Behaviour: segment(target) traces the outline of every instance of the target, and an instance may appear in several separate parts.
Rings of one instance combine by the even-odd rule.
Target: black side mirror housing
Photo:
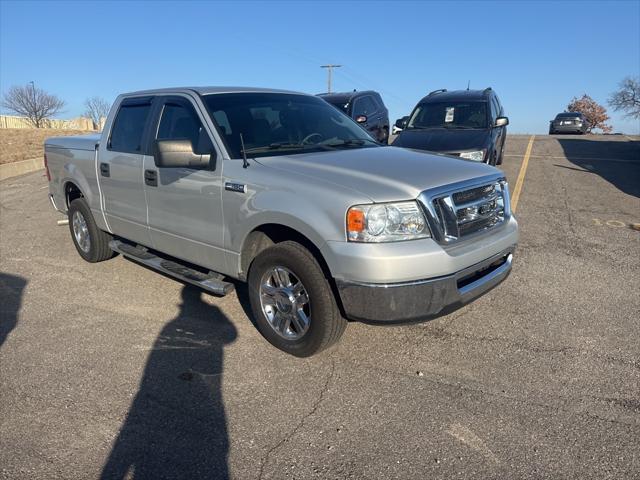
[[[499,127],[506,126],[509,124],[509,120],[508,117],[498,117],[495,122],[495,127]]]
[[[215,151],[212,147],[209,153],[203,154],[194,153],[191,141],[187,139],[176,139],[172,140],[156,140],[155,145],[154,160],[157,167],[162,168],[180,168],[203,169],[215,169],[215,162],[216,158]]]
[[[409,117],[410,116],[405,116],[401,118],[396,120],[395,125],[396,127],[400,129],[404,129],[406,127]]]

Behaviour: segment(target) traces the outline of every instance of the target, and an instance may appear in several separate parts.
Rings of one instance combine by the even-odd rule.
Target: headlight
[[[359,205],[351,207],[347,213],[347,237],[349,241],[358,242],[388,242],[408,240],[430,237],[430,233],[423,213],[415,201],[407,202],[373,204],[371,205]]]
[[[484,159],[485,150],[480,150],[476,151],[473,151],[461,152],[459,157],[475,161],[483,161]]]

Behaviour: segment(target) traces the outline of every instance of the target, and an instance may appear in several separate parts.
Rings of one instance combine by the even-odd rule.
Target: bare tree
[[[626,111],[625,116],[632,118],[640,118],[640,77],[627,77],[619,83],[619,90],[612,94],[608,101],[609,105],[616,111]]]
[[[24,86],[12,86],[4,96],[1,105],[5,108],[21,116],[26,117],[31,125],[36,128],[40,128],[44,126],[44,121],[60,112],[66,103],[63,100],[38,88],[32,82]]]
[[[99,130],[100,126],[101,119],[107,116],[110,108],[110,104],[105,100],[99,97],[95,96],[94,97],[88,98],[85,102],[85,106],[86,110],[84,115],[92,120],[95,128]]]

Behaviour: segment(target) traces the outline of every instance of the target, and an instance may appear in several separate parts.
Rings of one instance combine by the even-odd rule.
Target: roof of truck
[[[123,95],[127,96],[136,95],[150,95],[176,93],[184,93],[195,92],[201,95],[228,93],[277,93],[300,94],[307,95],[303,93],[286,90],[264,88],[252,87],[231,87],[209,86],[201,86],[199,87],[180,87],[156,89],[143,90],[125,93]]]
[[[439,102],[443,101],[447,102],[466,101],[474,101],[487,99],[489,94],[492,90],[488,88],[483,90],[457,90],[453,91],[441,90],[437,90],[430,93],[421,99],[419,103],[435,102]]]
[[[342,92],[322,93],[316,95],[330,102],[335,101],[340,103],[344,102],[348,102],[352,100],[356,96],[365,95],[376,94],[377,92],[370,90],[362,91],[358,91],[354,90],[349,92]]]

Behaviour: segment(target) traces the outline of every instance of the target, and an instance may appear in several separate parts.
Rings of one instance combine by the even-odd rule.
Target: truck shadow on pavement
[[[28,281],[22,277],[0,272],[0,347],[3,345],[11,331],[14,329],[18,321],[18,315],[21,309],[23,293]]]
[[[227,458],[229,445],[224,407],[221,392],[224,346],[234,341],[237,336],[236,328],[217,307],[203,302],[201,289],[185,285],[182,291],[182,301],[179,314],[165,325],[152,347],[138,391],[102,471],[101,479],[116,479],[131,478],[138,479],[183,478],[221,479],[228,478]]]
[[[591,140],[582,138],[576,139],[559,138],[558,142],[561,146],[568,161],[580,168],[577,170],[596,174],[626,194],[640,198],[640,142],[636,141],[627,142],[617,141]]]

